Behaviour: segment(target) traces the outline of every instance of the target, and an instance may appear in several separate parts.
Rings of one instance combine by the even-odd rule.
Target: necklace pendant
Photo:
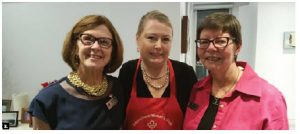
[[[212,104],[217,105],[219,105],[219,98],[214,97],[213,96],[214,100]]]

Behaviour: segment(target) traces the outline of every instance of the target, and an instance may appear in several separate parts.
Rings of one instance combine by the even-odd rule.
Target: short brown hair
[[[166,24],[168,26],[172,29],[172,33],[173,35],[173,30],[172,25],[168,17],[169,16],[167,16],[163,13],[157,10],[152,10],[154,11],[151,11],[147,13],[141,18],[139,23],[138,28],[136,35],[138,36],[139,35],[143,32],[144,28],[144,26],[147,21],[148,20],[152,19],[153,20],[157,20],[162,23]]]
[[[200,26],[197,31],[197,39],[199,38],[201,33],[203,29],[220,30],[224,33],[227,32],[231,35],[230,36],[234,38],[233,42],[239,45],[242,43],[241,28],[241,26],[239,22],[236,18],[236,17],[228,13],[222,12],[217,12],[209,15],[203,20]]]
[[[78,48],[76,44],[79,35],[85,31],[92,29],[100,25],[105,25],[109,30],[112,34],[113,43],[112,44],[112,50],[110,62],[106,65],[104,69],[104,73],[111,73],[118,69],[122,63],[123,59],[123,45],[118,33],[112,24],[105,16],[99,15],[88,15],[79,20],[74,26],[68,33],[64,41],[62,53],[63,60],[71,67],[73,71],[77,71],[77,70],[79,66],[79,60],[76,54],[78,52]]]

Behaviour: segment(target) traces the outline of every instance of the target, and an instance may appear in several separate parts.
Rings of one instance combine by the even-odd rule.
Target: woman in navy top
[[[123,46],[120,38],[116,30],[110,21],[105,16],[97,15],[90,15],[84,17],[78,22],[67,35],[64,42],[62,55],[65,62],[72,68],[72,72],[60,80],[41,90],[37,96],[32,101],[30,107],[29,112],[33,117],[33,128],[36,129],[120,129],[123,118],[122,116],[123,104],[122,90],[117,78],[107,75],[107,73],[112,73],[121,65],[123,58]]]

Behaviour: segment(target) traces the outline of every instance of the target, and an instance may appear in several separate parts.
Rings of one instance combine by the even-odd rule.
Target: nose
[[[158,41],[157,39],[157,43],[156,41],[154,47],[157,48],[161,48],[162,46],[162,42],[160,38]]]
[[[209,43],[209,44],[206,50],[217,50],[217,49],[213,43],[212,41],[210,42]]]
[[[95,41],[91,46],[92,49],[100,49],[100,47],[101,49],[100,44],[98,44],[98,41]]]

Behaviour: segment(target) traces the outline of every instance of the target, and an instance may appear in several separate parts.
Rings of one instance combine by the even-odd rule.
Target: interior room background
[[[93,3],[2,3],[2,99],[12,99],[12,95],[19,94],[28,94],[28,105],[31,100],[42,88],[41,83],[48,81],[57,80],[66,75],[71,71],[67,64],[63,62],[61,54],[63,41],[67,33],[78,20],[82,17],[89,14],[101,14],[106,16],[110,19],[122,38],[124,45],[124,62],[140,57],[136,47],[135,36],[139,20],[142,15],[151,10],[157,9],[167,14],[172,22],[174,31],[173,43],[170,58],[181,61],[193,66],[196,72],[195,46],[194,42],[197,19],[196,13],[201,10],[226,8],[240,20],[242,26],[243,44],[242,50],[238,59],[247,61],[259,75],[280,89],[286,98],[288,109],[288,116],[292,126],[294,125],[296,100],[295,89],[295,49],[283,49],[283,33],[289,31],[295,31],[295,3],[291,2],[281,3],[197,3],[180,3],[176,2],[168,3]],[[187,53],[181,53],[181,22],[182,16],[188,16],[188,40]],[[118,70],[111,75],[118,76]]]

